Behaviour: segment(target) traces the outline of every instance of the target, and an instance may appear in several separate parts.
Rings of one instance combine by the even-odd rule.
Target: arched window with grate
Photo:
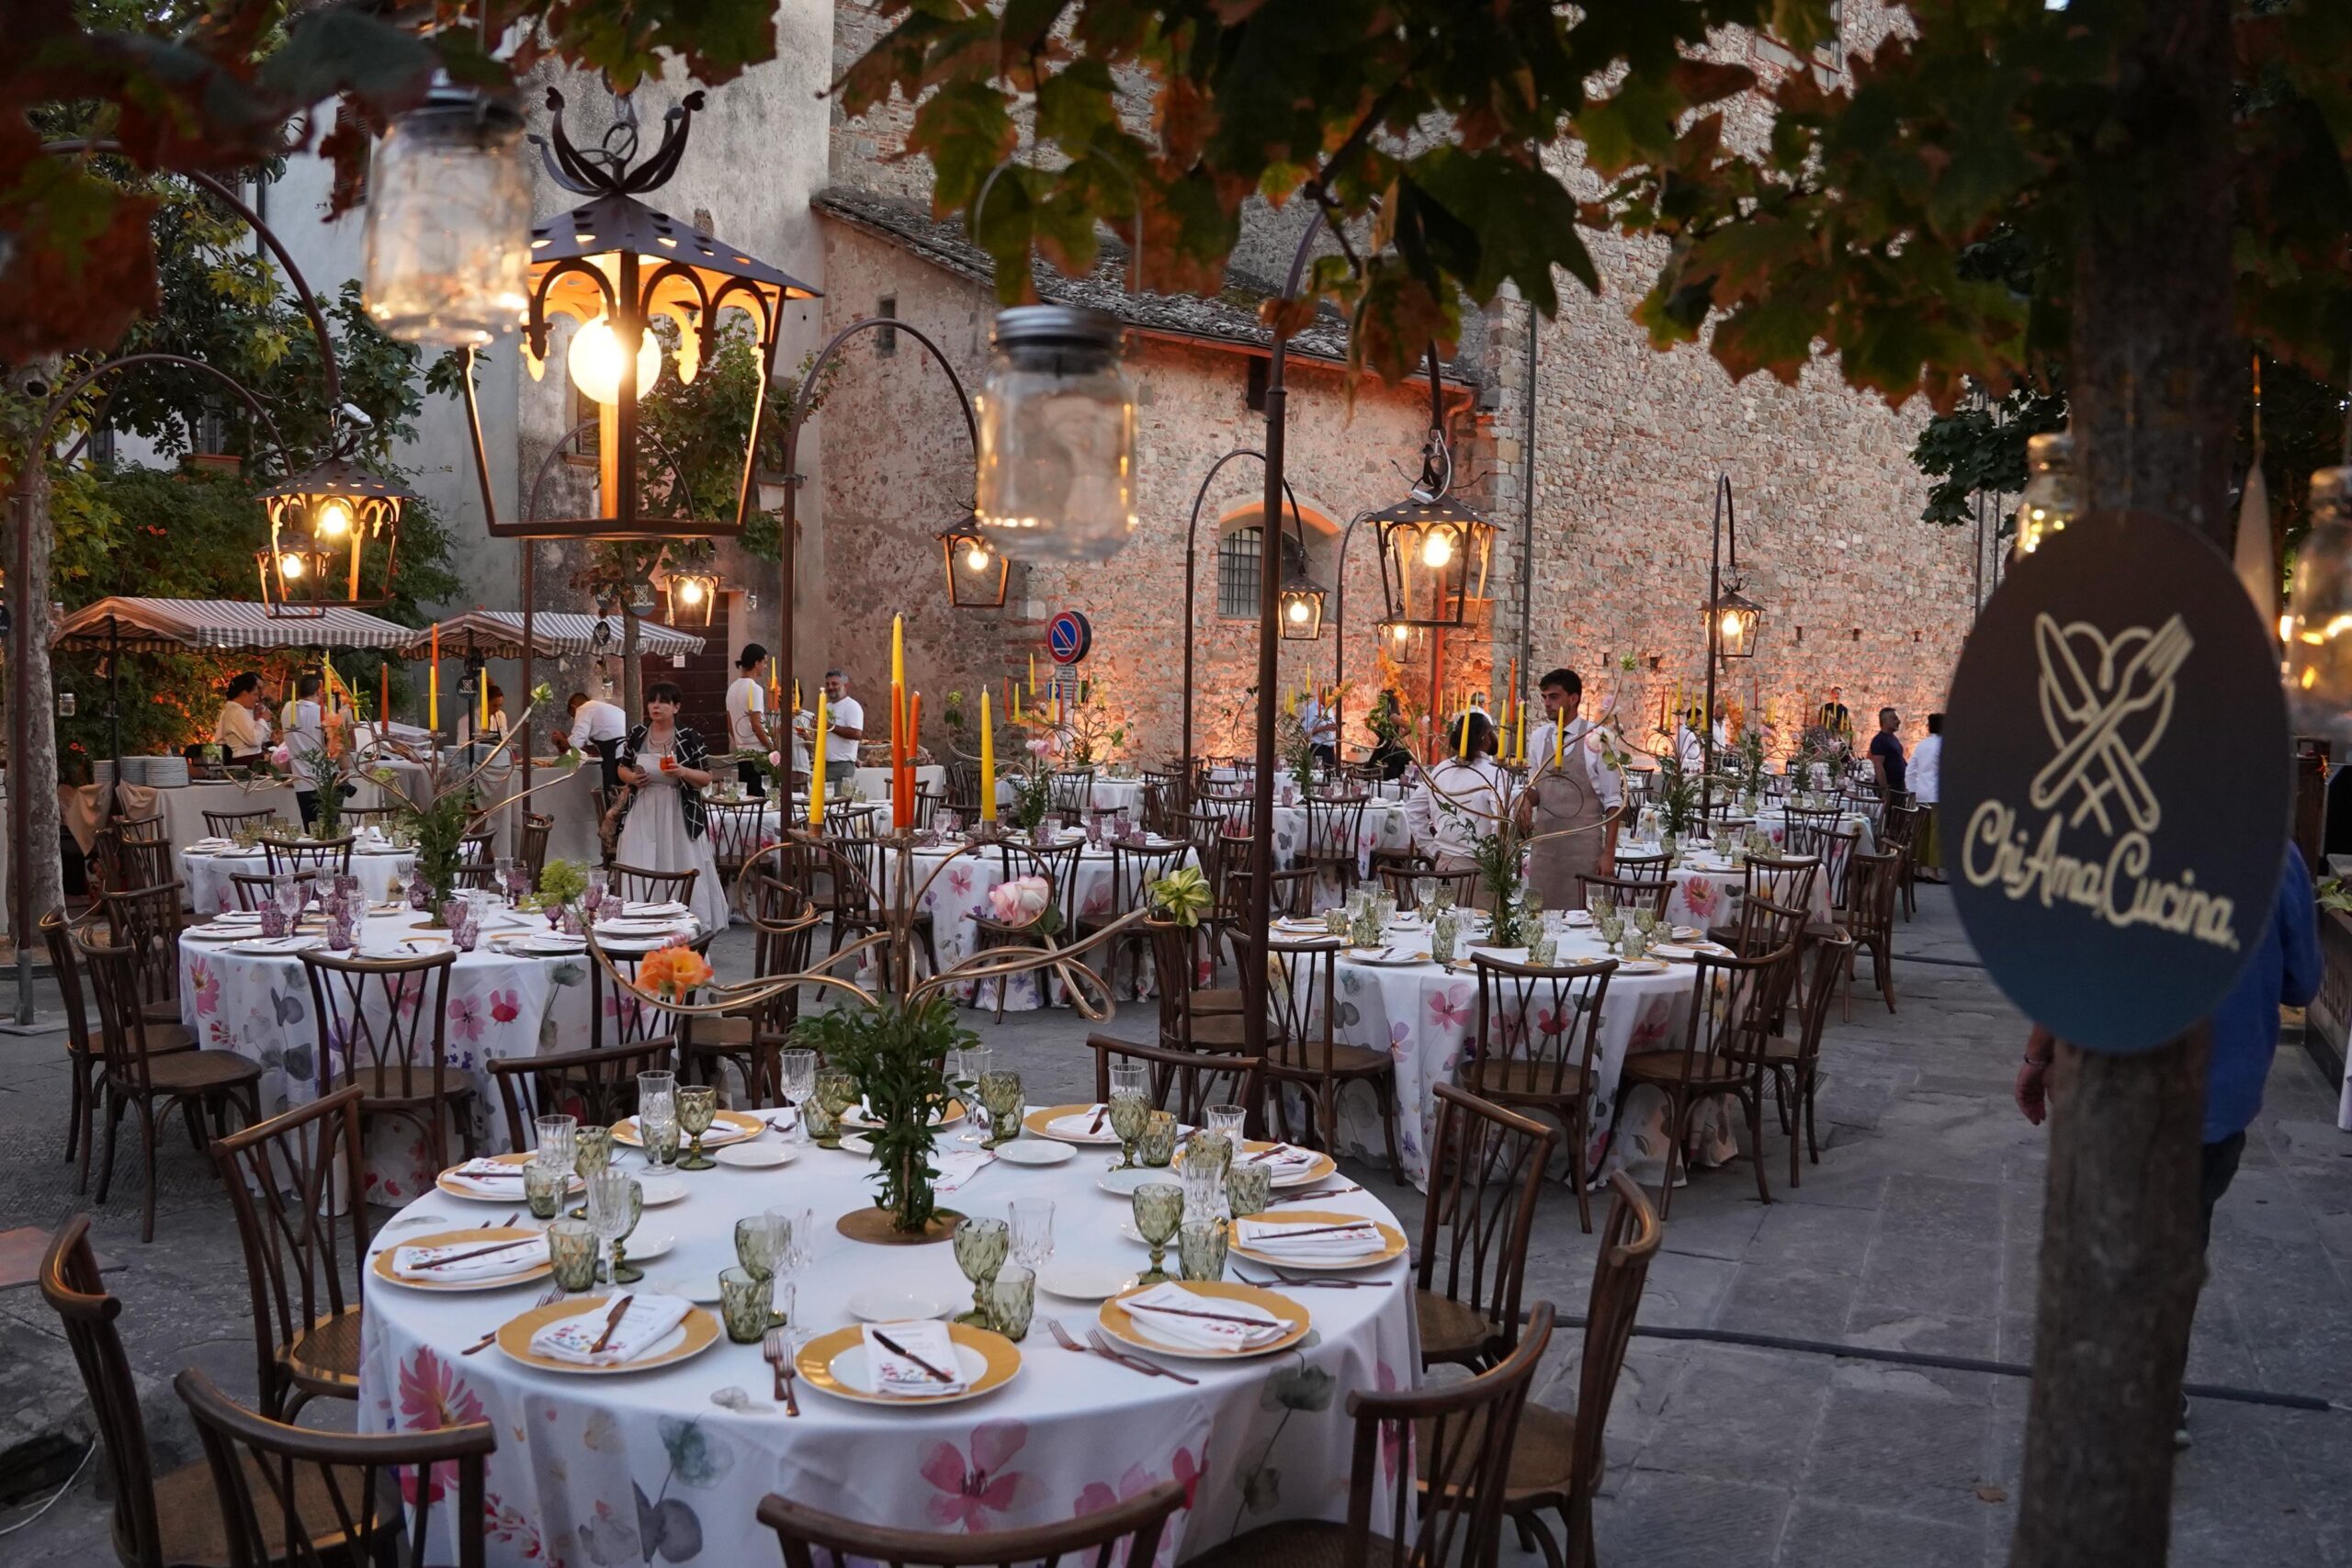
[[[1261,614],[1262,545],[1262,526],[1253,524],[1227,530],[1220,539],[1217,558],[1217,614],[1223,618],[1255,620]],[[1284,577],[1303,571],[1306,561],[1295,535],[1286,529],[1282,536]]]

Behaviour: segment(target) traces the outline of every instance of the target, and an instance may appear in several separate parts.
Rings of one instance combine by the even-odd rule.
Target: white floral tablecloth
[[[1359,877],[1370,881],[1373,856],[1376,852],[1403,852],[1411,849],[1411,838],[1402,805],[1373,798],[1364,802],[1355,838]],[[1307,809],[1304,805],[1277,805],[1273,810],[1273,852],[1277,869],[1289,869],[1306,848],[1308,830]],[[1338,905],[1344,900],[1337,876],[1327,874],[1318,879],[1312,907],[1317,910]]]
[[[213,853],[184,849],[178,858],[189,906],[198,914],[208,915],[240,908],[232,874],[262,874],[267,872],[266,856],[257,849],[248,852],[232,851]],[[410,852],[355,852],[351,861],[351,874],[358,878],[364,894],[370,903],[385,902],[404,895],[406,880],[413,870],[416,856]]]
[[[1478,985],[1466,946],[1451,976],[1435,964],[1375,965],[1341,958],[1337,969],[1334,1038],[1341,1043],[1387,1050],[1396,1065],[1402,1178],[1427,1190],[1429,1153],[1435,1131],[1435,1084],[1459,1082],[1462,1059],[1476,1045]],[[1685,1037],[1696,971],[1679,962],[1661,974],[1612,976],[1603,1005],[1595,1059],[1596,1086],[1584,1164],[1599,1179],[1622,1167],[1647,1184],[1663,1173],[1662,1100],[1647,1092],[1628,1103],[1615,1149],[1607,1144],[1620,1072],[1626,1054],[1678,1046]],[[1385,1165],[1385,1145],[1378,1111],[1368,1091],[1353,1088],[1340,1094],[1340,1151]],[[1581,927],[1559,928],[1557,963],[1586,962],[1605,955],[1599,939]],[[1733,1153],[1727,1125],[1710,1116],[1698,1126],[1700,1166],[1720,1163]],[[1418,929],[1390,928],[1397,942],[1424,944],[1427,934]],[[1498,958],[1525,963],[1523,949],[1487,950]]]
[[[1170,1362],[1201,1381],[1194,1388],[1058,1348],[1045,1320],[1057,1317],[1082,1338],[1095,1307],[1040,1292],[1019,1375],[1004,1387],[966,1403],[912,1410],[849,1404],[799,1383],[800,1418],[783,1417],[758,1348],[726,1341],[672,1367],[623,1377],[571,1377],[519,1365],[498,1351],[458,1353],[537,1299],[537,1285],[460,1295],[411,1291],[367,1278],[357,1426],[364,1431],[417,1430],[487,1419],[499,1434],[484,1498],[490,1563],[560,1568],[694,1562],[735,1568],[775,1561],[775,1536],[755,1521],[757,1503],[770,1491],[869,1523],[921,1530],[978,1532],[1040,1526],[1084,1516],[1173,1478],[1187,1494],[1160,1546],[1162,1566],[1272,1520],[1346,1517],[1353,1431],[1346,1396],[1416,1385],[1419,1353],[1405,1258],[1363,1272],[1393,1288],[1297,1292],[1314,1328],[1301,1348],[1236,1363]],[[848,1240],[832,1220],[872,1201],[871,1166],[860,1156],[808,1147],[781,1169],[688,1171],[684,1201],[644,1211],[635,1238],[674,1237],[637,1289],[715,1292],[714,1275],[733,1262],[732,1223],[770,1204],[809,1208],[817,1220],[810,1264],[797,1280],[796,1313],[816,1333],[849,1325],[848,1298],[858,1290],[922,1291],[960,1309],[971,1294],[947,1245],[882,1248]],[[1015,1197],[1055,1201],[1055,1257],[1146,1264],[1145,1249],[1118,1234],[1129,1203],[1095,1190],[1102,1156],[1091,1149],[1058,1168],[988,1164],[951,1200],[962,1211],[996,1217]],[[497,1212],[434,1193],[377,1234],[378,1247]],[[440,1525],[456,1501],[454,1476],[426,1476]],[[1370,1193],[1349,1193],[1329,1206],[1395,1221]],[[1409,1461],[1401,1438],[1382,1454],[1385,1480]],[[741,1410],[717,1406],[713,1393],[732,1386],[750,1397]]]
[[[486,932],[484,945],[459,955],[448,977],[444,1058],[472,1088],[471,1123],[477,1151],[505,1149],[505,1122],[488,1063],[521,1055],[586,1047],[590,1039],[587,956],[540,957],[493,952],[488,937],[547,930],[544,919],[501,911],[515,924],[507,931]],[[179,945],[182,1021],[208,1047],[237,1051],[264,1068],[257,1094],[265,1116],[310,1101],[317,1097],[319,1026],[300,960],[292,954],[227,952],[222,945],[183,935]],[[364,1181],[368,1198],[379,1204],[407,1201],[430,1188],[444,1162],[409,1124],[381,1117],[368,1135]],[[369,917],[360,934],[360,951],[389,954],[412,951],[397,945],[415,933],[414,923],[426,918],[413,912]],[[421,987],[405,1006],[414,1008],[422,999]]]
[[[1746,870],[1730,868],[1727,862],[1708,859],[1695,863],[1688,860],[1668,869],[1668,877],[1676,889],[1668,899],[1666,917],[1671,924],[1695,926],[1702,931],[1736,924],[1745,891]],[[1824,874],[1814,876],[1807,898],[1807,914],[1813,921],[1826,923],[1832,918],[1827,876]],[[1625,847],[1644,852],[1654,852],[1656,846],[1629,840]]]

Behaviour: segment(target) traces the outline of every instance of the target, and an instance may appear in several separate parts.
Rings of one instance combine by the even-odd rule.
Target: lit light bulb
[[[683,603],[690,606],[698,605],[703,602],[705,588],[701,580],[694,578],[685,578],[681,581],[680,596]]]
[[[1288,617],[1294,624],[1304,624],[1308,616],[1308,608],[1304,601],[1295,601],[1289,605]]]
[[[299,579],[303,575],[304,564],[300,555],[288,552],[282,555],[279,563],[282,576],[290,579]]]
[[[1721,617],[1721,634],[1725,638],[1736,639],[1739,633],[1741,624],[1736,611],[1725,611]]]
[[[347,537],[355,524],[352,509],[347,502],[339,497],[328,499],[321,504],[315,514],[315,529],[320,537]]]
[[[1453,547],[1450,534],[1444,531],[1432,529],[1427,534],[1422,552],[1424,563],[1430,568],[1441,570],[1448,565],[1453,557]]]
[[[1404,646],[1408,639],[1408,628],[1400,624],[1391,628],[1392,642],[1400,647]]]
[[[582,393],[599,405],[611,405],[618,401],[623,358],[616,335],[608,319],[601,317],[582,326],[573,335],[567,355],[567,369]],[[661,345],[653,333],[643,333],[636,360],[635,389],[639,397],[658,380],[661,369]]]
[[[976,573],[986,570],[990,561],[990,555],[985,544],[975,542],[969,549],[967,556],[967,569]]]

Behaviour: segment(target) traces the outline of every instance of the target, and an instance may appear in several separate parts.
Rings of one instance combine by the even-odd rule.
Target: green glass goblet
[[[854,1076],[842,1069],[826,1068],[817,1072],[810,1109],[809,1125],[813,1141],[827,1148],[838,1148],[843,1114],[859,1098]]]
[[[1187,1170],[1197,1168],[1214,1170],[1217,1181],[1221,1182],[1233,1162],[1233,1144],[1220,1133],[1199,1130],[1186,1139],[1184,1145],[1184,1164]]]
[[[593,1290],[597,1280],[601,1247],[595,1230],[584,1221],[566,1218],[553,1221],[547,1232],[551,1271],[556,1285],[567,1294],[578,1294]]]
[[[713,1168],[717,1163],[703,1148],[703,1137],[714,1122],[717,1109],[714,1087],[707,1085],[681,1086],[676,1096],[678,1126],[691,1138],[687,1153],[678,1162],[678,1169],[697,1170]]]
[[[573,1153],[573,1169],[584,1183],[609,1166],[613,1143],[610,1128],[600,1125],[582,1125],[576,1130]],[[585,1219],[585,1201],[569,1211],[570,1218]]]
[[[780,1214],[762,1213],[741,1218],[734,1224],[734,1250],[741,1265],[754,1275],[772,1277],[776,1271],[783,1258],[788,1240],[788,1232]]]
[[[1271,1203],[1272,1189],[1272,1170],[1269,1165],[1235,1165],[1227,1170],[1225,1178],[1227,1203],[1231,1215],[1236,1219],[1262,1213]]]
[[[1181,1277],[1187,1281],[1207,1281],[1222,1280],[1226,1269],[1228,1233],[1226,1223],[1213,1219],[1187,1219],[1180,1228],[1178,1245]]]
[[[1163,1268],[1166,1248],[1177,1234],[1183,1216],[1184,1192],[1180,1184],[1152,1181],[1138,1187],[1132,1196],[1132,1211],[1137,1231],[1150,1249],[1150,1269],[1137,1277],[1139,1284],[1155,1285],[1171,1278]]]
[[[773,1314],[774,1287],[773,1277],[755,1275],[746,1268],[733,1267],[722,1270],[719,1276],[721,1315],[729,1340],[741,1344],[759,1343],[769,1330]]]
[[[978,1083],[978,1098],[988,1115],[989,1131],[981,1146],[991,1149],[1020,1136],[1024,1089],[1019,1073],[1006,1069],[991,1069],[983,1073]]]
[[[810,1141],[819,1146],[831,1149],[839,1147],[842,1130],[841,1111],[821,1097],[812,1094],[800,1107],[802,1123]]]
[[[990,1326],[987,1288],[1005,1263],[1010,1245],[1009,1224],[1003,1219],[967,1216],[960,1221],[952,1237],[955,1258],[974,1287],[973,1310],[958,1315],[956,1322],[984,1328]]]
[[[524,1188],[528,1211],[534,1218],[547,1220],[556,1218],[571,1175],[570,1168],[534,1161],[524,1166]]]
[[[1174,1159],[1177,1138],[1177,1120],[1171,1112],[1155,1110],[1148,1113],[1145,1125],[1136,1142],[1136,1157],[1145,1168],[1166,1168]]]
[[[1114,1091],[1109,1100],[1109,1119],[1114,1132],[1122,1144],[1122,1159],[1114,1168],[1126,1169],[1137,1167],[1137,1143],[1148,1125],[1150,1107],[1142,1093],[1125,1093]]]

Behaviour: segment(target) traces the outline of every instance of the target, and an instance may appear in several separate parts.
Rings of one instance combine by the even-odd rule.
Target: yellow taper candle
[[[1459,717],[1458,760],[1466,762],[1469,754],[1470,716],[1465,705]]]
[[[1563,763],[1564,750],[1565,723],[1555,718],[1555,755],[1553,761],[1555,772],[1560,771]]]
[[[894,615],[891,650],[891,682],[894,688],[901,687],[904,682],[903,616]]]
[[[828,729],[828,706],[826,694],[820,689],[816,710],[815,731],[812,742],[812,768],[809,793],[809,821],[812,828],[820,826],[823,820],[826,763],[825,752]]]
[[[998,816],[995,760],[989,705],[983,701],[980,705],[980,760],[979,808],[982,820],[994,822]]]

